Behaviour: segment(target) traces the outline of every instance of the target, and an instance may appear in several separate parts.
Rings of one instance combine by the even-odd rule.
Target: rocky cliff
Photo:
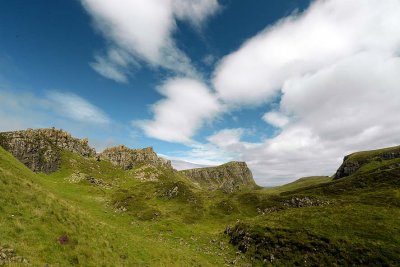
[[[219,166],[186,170],[179,171],[186,176],[192,181],[197,184],[210,190],[215,190],[220,189],[226,193],[230,193],[239,190],[244,187],[256,187],[252,174],[250,170],[245,162],[230,162]]]
[[[375,150],[368,151],[358,152],[345,156],[343,162],[337,171],[335,175],[335,179],[339,179],[351,175],[364,165],[369,163],[373,161],[382,161],[400,158],[400,146],[395,146],[397,147],[392,147],[383,149]]]
[[[133,168],[138,165],[149,165],[158,168],[163,168],[172,169],[171,162],[165,159],[158,156],[151,147],[140,149],[131,149],[122,145],[120,146],[105,149],[102,153],[99,154],[100,159],[109,161],[113,164],[121,167],[125,170],[129,170]]]
[[[12,154],[34,172],[42,172],[49,173],[57,170],[61,162],[60,150],[62,149],[88,157],[95,156],[96,152],[93,148],[89,147],[87,139],[78,139],[73,137],[68,133],[64,131],[52,128],[50,129],[30,129],[21,131],[7,132],[0,133],[0,146]]]

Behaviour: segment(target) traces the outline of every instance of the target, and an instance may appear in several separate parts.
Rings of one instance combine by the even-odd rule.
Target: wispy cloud
[[[111,49],[118,49],[126,62],[133,58],[137,61],[143,62],[152,67],[163,67],[176,73],[192,77],[199,77],[200,74],[195,70],[186,54],[177,47],[173,38],[173,34],[176,30],[177,24],[177,20],[187,21],[197,28],[201,28],[209,17],[213,15],[218,11],[220,7],[217,0],[199,0],[195,1],[177,0],[166,1],[152,0],[115,0],[111,1],[107,0],[81,0],[84,7],[93,18],[96,26],[108,41],[111,45]],[[93,68],[102,75],[119,82],[125,82],[127,78],[126,73],[129,66],[109,59],[106,60],[97,58],[95,63],[91,64]]]
[[[50,127],[55,126],[68,129],[76,127],[91,127],[95,126],[104,127],[112,123],[111,119],[102,110],[81,97],[71,93],[64,93],[57,91],[50,91],[44,96],[35,95],[31,93],[16,91],[11,91],[0,89],[0,131],[18,130],[27,128]]]
[[[50,100],[51,106],[59,115],[78,121],[96,124],[109,124],[110,120],[108,116],[102,111],[97,107],[92,104],[86,100],[72,93],[66,93],[58,91],[53,91],[47,93],[47,99]]]

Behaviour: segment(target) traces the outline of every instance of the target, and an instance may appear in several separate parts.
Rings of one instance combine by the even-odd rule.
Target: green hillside
[[[34,266],[43,266],[47,263],[51,266],[133,266],[137,265],[168,266],[174,265],[189,266],[195,265],[209,266],[222,265],[227,261],[235,258],[235,249],[229,246],[221,231],[224,225],[223,218],[203,223],[206,212],[192,202],[190,189],[182,180],[176,183],[186,191],[171,200],[161,194],[175,183],[171,182],[158,185],[151,183],[141,183],[131,178],[127,178],[123,171],[105,163],[99,164],[93,159],[88,159],[69,153],[63,154],[63,165],[59,171],[50,175],[41,174],[36,175],[0,147],[0,189],[2,193],[0,199],[0,246],[8,246]],[[77,170],[99,175],[106,181],[112,183],[111,189],[93,185],[85,181],[70,183],[67,178]],[[120,212],[116,203],[120,203],[121,199],[127,201],[128,212]],[[196,195],[200,201],[207,202],[201,194]],[[70,166],[70,162],[77,163]]]
[[[125,170],[109,161],[55,147],[50,148],[60,157],[60,165],[57,171],[49,173],[34,173],[0,146],[0,264],[40,266],[137,266],[258,266],[266,265],[287,266],[373,265],[396,266],[400,259],[400,228],[398,222],[400,215],[400,160],[396,158],[376,160],[368,160],[354,174],[335,180],[329,177],[307,177],[277,188],[247,188],[229,193],[219,190],[210,191],[194,183],[182,173],[169,168],[159,168],[141,163]],[[142,179],[155,171],[157,179]]]

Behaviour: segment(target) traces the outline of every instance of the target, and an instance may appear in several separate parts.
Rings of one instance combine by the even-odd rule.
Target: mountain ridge
[[[265,188],[246,186],[227,192],[218,184],[210,191],[210,181],[201,181],[197,184],[181,172],[141,162],[143,152],[154,156],[152,148],[140,151],[117,147],[116,162],[101,158],[98,154],[77,153],[49,144],[51,149],[59,154],[59,167],[50,173],[34,172],[9,152],[0,147],[0,234],[0,251],[7,251],[5,258],[0,254],[0,265],[26,262],[33,266],[251,266],[329,266],[333,264],[349,266],[364,266],[370,264],[382,266],[396,266],[400,259],[400,230],[397,225],[400,214],[400,158],[375,158],[375,152],[362,152],[360,157],[368,161],[351,175],[337,179],[319,176],[300,179],[292,183],[274,188]],[[24,145],[16,146],[21,149],[28,147],[31,154],[40,154],[36,148],[42,146],[47,149],[50,141],[42,137],[23,141]],[[245,168],[245,162],[222,164],[222,176],[231,175],[225,168]],[[204,178],[221,176],[211,174],[219,168],[201,168],[195,172]],[[127,151],[119,162],[119,150]],[[70,147],[80,150],[71,143]],[[388,155],[393,152],[387,147]],[[5,139],[0,133],[3,144]],[[222,182],[214,178],[213,182]],[[128,163],[124,169],[125,159]]]
[[[200,183],[198,177],[200,170],[192,170],[178,171],[173,168],[170,161],[157,155],[152,147],[137,149],[133,149],[122,145],[106,148],[101,153],[96,153],[95,149],[90,147],[87,139],[79,139],[74,137],[69,133],[61,129],[49,128],[41,128],[7,132],[0,132],[0,145],[10,152],[34,172],[40,172],[49,173],[57,171],[61,164],[61,156],[60,151],[64,150],[90,158],[95,158],[99,161],[104,160],[108,161],[126,171],[132,170],[132,175],[141,180],[151,180],[156,181],[163,175],[164,171],[179,173],[186,176],[191,181],[207,189],[213,190],[220,189],[228,194],[240,189],[244,186],[254,187],[255,183],[250,170],[245,163],[237,162],[230,162],[219,166],[205,168],[200,176],[207,176],[207,178]]]

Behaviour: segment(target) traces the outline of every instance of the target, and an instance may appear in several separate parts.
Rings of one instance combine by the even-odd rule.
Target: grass
[[[220,191],[209,192],[195,186],[179,173],[162,171],[158,181],[140,181],[135,171],[125,171],[106,161],[99,161],[62,151],[62,165],[58,171],[49,175],[33,173],[0,147],[0,245],[11,246],[34,266],[135,266],[194,266],[255,265],[271,264],[279,266],[298,265],[344,265],[357,264],[395,265],[400,259],[400,228],[397,223],[400,216],[400,170],[397,166],[398,160],[372,161],[361,168],[352,176],[333,181],[328,177],[307,177],[281,187],[269,189],[249,189],[231,194],[226,194]],[[72,183],[68,180],[75,172],[109,183],[111,188],[94,185],[84,180],[78,183]],[[324,205],[299,207],[289,205],[293,199],[323,200]],[[233,229],[228,236],[223,233],[228,224]]]
[[[354,153],[350,155],[349,154],[348,160],[355,161],[364,161],[367,159],[371,159],[376,158],[380,156],[385,153],[395,152],[399,152],[400,150],[400,146],[394,146],[396,147],[392,147],[386,148],[373,150],[367,151],[362,151]]]

